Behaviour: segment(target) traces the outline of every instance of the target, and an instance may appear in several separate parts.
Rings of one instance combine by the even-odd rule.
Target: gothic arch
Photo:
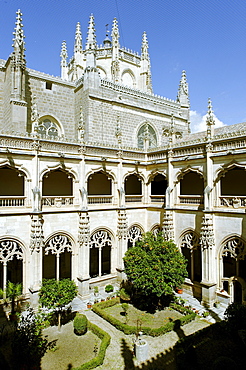
[[[0,238],[0,288],[4,289],[8,280],[14,283],[22,283],[25,289],[25,285],[24,276],[25,276],[24,271],[23,265],[26,261],[26,253],[27,249],[24,243],[20,239],[11,236],[5,235]]]
[[[63,278],[72,278],[72,257],[74,254],[74,249],[75,243],[73,239],[69,233],[61,231],[56,232],[51,234],[45,241],[43,248],[43,267],[42,272],[43,278],[55,278],[59,280]]]
[[[56,116],[52,115],[48,114],[50,113],[46,113],[39,117],[38,122],[38,127],[44,126],[44,122],[50,122],[51,124],[50,126],[46,128],[46,132],[53,127],[53,128],[57,128],[57,136],[59,137],[64,136],[64,130],[62,124],[61,124],[59,119]],[[46,137],[48,137],[47,135]]]
[[[11,169],[16,171],[26,177],[27,180],[31,180],[31,175],[28,169],[21,164],[20,165],[14,162],[12,165],[11,160],[4,160],[0,162],[0,169],[4,167],[7,167]],[[11,157],[11,152],[10,155]]]
[[[89,269],[89,273],[91,278],[96,277],[100,277],[103,275],[107,275],[111,273],[112,263],[112,255],[114,243],[114,239],[112,231],[107,228],[97,228],[91,233],[89,245],[90,252]]]
[[[187,261],[187,266],[188,276],[191,281],[194,282],[194,281],[199,282],[202,280],[202,270],[201,249],[200,242],[198,234],[193,230],[191,229],[187,229],[185,230],[184,230],[179,239],[179,248],[186,259]]]
[[[128,248],[135,246],[136,242],[139,240],[141,240],[143,233],[144,235],[144,230],[142,226],[140,225],[141,224],[135,223],[128,228],[127,235],[127,240]]]
[[[46,166],[40,173],[40,181],[51,172],[56,170],[60,170],[65,173],[69,176],[73,178],[75,180],[73,181],[79,182],[78,175],[71,167],[64,166],[60,163],[57,164],[53,165],[46,165]]]
[[[239,302],[241,303],[245,301],[246,283],[246,241],[242,237],[235,234],[232,234],[224,239],[221,243],[219,254],[219,282],[220,288],[224,290],[229,294],[230,298],[230,302]]]
[[[145,177],[142,173],[137,172],[139,171],[134,170],[133,171],[129,171],[123,175],[123,176],[122,180],[124,185],[126,178],[130,176],[131,175],[135,175],[142,181],[145,186],[146,182]]]
[[[116,177],[113,171],[111,170],[106,169],[102,166],[99,167],[94,169],[93,169],[88,172],[85,177],[85,183],[89,183],[88,182],[89,177],[95,174],[96,173],[101,172],[108,176],[113,182],[115,185],[117,182]]]
[[[135,131],[136,145],[139,148],[144,149],[143,138],[145,135],[148,135],[149,139],[149,148],[156,148],[158,145],[158,137],[157,130],[153,124],[148,121],[142,121],[137,127]]]
[[[192,166],[187,166],[187,167],[180,170],[178,172],[176,175],[176,181],[175,179],[174,184],[177,184],[187,173],[192,172],[196,173],[201,176],[200,177],[204,179],[204,182],[206,178],[204,173],[199,169],[201,168],[190,167]]]
[[[161,175],[165,177],[167,181],[167,171],[166,169],[162,170],[155,169],[157,170],[153,170],[148,176],[147,183],[148,186],[150,184],[157,175]]]
[[[99,66],[97,65],[98,70],[99,68],[100,78],[103,79],[107,79],[107,73],[105,69],[101,66]],[[102,71],[102,75],[101,73]]]
[[[216,176],[214,180],[214,185],[218,182],[219,182],[221,178],[225,176],[226,172],[235,168],[246,170],[246,165],[240,164],[239,163],[235,161],[232,161],[228,163],[223,165],[219,168],[216,171]]]
[[[162,231],[162,228],[160,224],[157,223],[151,226],[153,227],[150,228],[150,232],[154,234],[155,235]]]
[[[121,75],[121,80],[122,84],[127,86],[130,87],[135,88],[136,84],[136,80],[135,76],[133,72],[130,68],[126,68],[128,69],[124,69]],[[131,79],[130,84],[126,82],[130,81],[129,80],[129,77],[128,77],[129,75]],[[124,81],[125,79],[126,83]]]

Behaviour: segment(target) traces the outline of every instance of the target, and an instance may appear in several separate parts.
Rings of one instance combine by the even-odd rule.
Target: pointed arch
[[[219,182],[222,177],[224,177],[227,172],[233,169],[239,169],[246,170],[246,165],[240,164],[234,160],[230,162],[223,165],[219,168],[217,169],[214,181],[214,185]]]
[[[139,224],[135,223],[136,224],[132,224],[128,229],[127,234],[127,241],[128,249],[135,246],[137,241],[141,240],[144,233],[144,231],[143,227]]]
[[[53,139],[64,136],[64,131],[63,127],[58,119],[53,115],[48,114],[44,114],[39,118],[38,123],[37,131],[41,138],[51,139],[55,140]]]
[[[136,85],[136,78],[133,72],[130,68],[125,68],[127,69],[124,69],[121,75],[121,83],[126,86],[134,88]]]
[[[156,148],[158,145],[158,138],[157,131],[153,124],[148,121],[143,121],[138,127],[136,131],[137,147],[141,149],[144,149],[145,145],[144,144],[145,140],[148,140],[148,148]]]
[[[63,278],[72,278],[72,254],[74,254],[75,242],[71,235],[69,233],[62,231],[58,231],[51,234],[45,241],[43,249],[43,278],[55,278],[59,280]]]
[[[103,275],[107,275],[111,273],[112,264],[111,257],[113,245],[113,241],[114,239],[112,231],[107,228],[98,228],[92,232],[90,238],[89,246],[90,250],[89,274],[91,278],[96,277],[100,277]]]
[[[179,249],[180,247],[182,253],[186,259],[187,261],[187,266],[188,276],[191,281],[194,282],[194,281],[199,282],[202,280],[202,270],[201,249],[200,242],[198,234],[192,229],[186,229],[181,235],[179,239]]]
[[[107,79],[107,73],[105,69],[101,66],[97,65],[97,69],[99,70],[101,80],[102,79]]]

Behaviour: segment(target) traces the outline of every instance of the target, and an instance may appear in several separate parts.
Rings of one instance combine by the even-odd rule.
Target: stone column
[[[29,289],[31,294],[30,293],[30,298],[31,304],[34,308],[38,306],[38,293],[42,279],[42,259],[44,243],[43,228],[43,217],[41,213],[31,214],[31,226],[30,245],[30,249],[31,253],[30,258],[30,266],[29,277],[30,285]]]
[[[89,295],[89,278],[90,280],[89,271],[89,253],[90,231],[90,222],[87,210],[79,213],[79,225],[78,242],[79,246],[78,257],[78,291],[80,295],[84,297]]]
[[[125,278],[124,269],[123,258],[127,249],[127,227],[128,227],[127,223],[127,219],[126,212],[125,208],[122,208],[118,210],[118,221],[117,234],[118,240],[117,242],[118,246],[117,251],[118,249],[118,255],[117,266],[118,278],[120,281]]]
[[[202,253],[202,283],[201,281],[202,289],[202,301],[205,306],[213,307],[212,306],[216,298],[215,294],[216,288],[216,275],[217,267],[216,269],[215,248],[215,243],[213,223],[213,216],[209,213],[205,213],[203,217],[200,242]]]

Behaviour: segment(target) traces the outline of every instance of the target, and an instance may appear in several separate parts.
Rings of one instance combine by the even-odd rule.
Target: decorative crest
[[[62,42],[61,55],[60,53],[61,61],[61,67],[66,67],[67,65],[67,61],[68,55],[67,50],[66,41],[64,41]]]

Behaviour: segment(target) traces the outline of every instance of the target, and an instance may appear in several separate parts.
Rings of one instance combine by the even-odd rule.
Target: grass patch
[[[93,306],[93,311],[115,326],[117,329],[122,331],[126,334],[134,334],[141,328],[141,330],[144,334],[152,336],[158,336],[173,330],[178,322],[178,326],[186,324],[192,321],[196,316],[196,314],[190,310],[173,303],[171,307],[155,312],[157,313],[151,314],[140,310],[129,304],[126,315],[120,303],[119,298],[113,300],[99,303]]]

